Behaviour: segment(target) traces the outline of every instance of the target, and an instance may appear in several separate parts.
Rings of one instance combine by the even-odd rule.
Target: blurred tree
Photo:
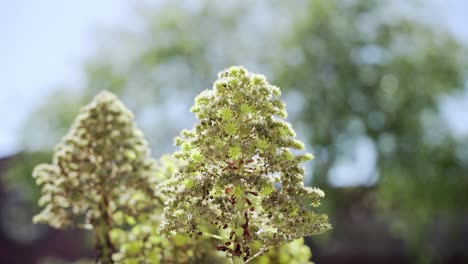
[[[74,91],[64,90],[60,89],[53,92],[46,97],[44,101],[45,103],[39,106],[36,110],[26,121],[20,136],[22,146],[24,151],[31,152],[50,152],[50,158],[52,155],[52,149],[62,136],[66,134],[73,120],[78,113],[80,106],[87,102],[80,91]]]
[[[31,201],[38,201],[40,194],[40,190],[35,186],[30,184],[31,182],[31,177],[34,167],[38,164],[43,163],[49,160],[52,155],[50,152],[25,152],[19,154],[13,158],[5,175],[3,179],[7,187],[7,191],[16,193],[20,195],[20,200]]]
[[[380,206],[393,216],[402,236],[410,241],[422,261],[438,256],[442,257],[443,253],[435,242],[434,224],[440,223],[440,217],[459,218],[466,214],[468,195],[468,161],[457,157],[457,142],[451,137],[438,111],[438,98],[457,89],[462,88],[467,76],[466,48],[462,46],[450,35],[399,15],[382,1],[316,1],[309,1],[298,9],[298,13],[303,15],[284,42],[282,58],[275,57],[276,67],[273,76],[277,77],[275,84],[301,92],[304,100],[300,120],[308,130],[309,141],[317,158],[314,164],[313,184],[323,188],[342,185],[345,177],[358,176],[362,179],[352,185],[373,185],[378,180],[378,199]],[[358,162],[363,151],[370,156],[366,161],[367,170]],[[328,201],[334,197],[332,190],[326,190]]]

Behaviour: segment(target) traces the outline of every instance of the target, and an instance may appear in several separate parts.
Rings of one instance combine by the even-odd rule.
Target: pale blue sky
[[[81,65],[84,60],[93,50],[96,40],[96,29],[100,27],[113,28],[123,23],[128,16],[128,1],[118,0],[101,0],[97,1],[89,0],[74,1],[46,0],[37,1],[33,0],[0,0],[0,55],[3,60],[0,64],[0,111],[3,115],[0,127],[0,157],[17,151],[18,144],[16,135],[28,115],[51,90],[66,86],[78,87],[82,77]]]
[[[51,90],[61,87],[79,87],[82,80],[81,64],[91,53],[96,45],[96,28],[115,28],[128,22],[130,18],[132,1],[116,0],[83,0],[79,1],[45,0],[38,1],[32,0],[0,0],[0,56],[4,59],[0,63],[0,111],[3,116],[0,125],[0,157],[17,152],[19,147],[17,135],[28,115]],[[468,43],[468,0],[432,0],[426,7],[434,12],[427,12],[427,20],[435,19],[446,24],[463,40]],[[468,124],[468,92],[452,100],[448,99],[449,105],[448,117],[457,133],[468,133],[468,126],[460,123]]]

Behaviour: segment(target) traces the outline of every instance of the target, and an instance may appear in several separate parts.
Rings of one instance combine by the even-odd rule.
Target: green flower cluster
[[[241,67],[232,67],[220,73],[213,89],[202,92],[196,99],[192,110],[199,121],[192,131],[183,131],[175,143],[182,149],[174,155],[185,163],[175,178],[166,183],[163,188],[168,198],[161,227],[163,233],[170,234],[182,229],[189,233],[199,233],[214,227],[219,230],[220,235],[216,236],[221,241],[216,250],[225,252],[235,262],[242,263],[262,254],[269,248],[279,246],[302,237],[320,233],[330,229],[326,215],[320,215],[308,209],[304,201],[315,207],[319,205],[319,199],[325,195],[320,189],[303,186],[304,169],[300,164],[312,158],[310,154],[294,155],[290,149],[303,150],[303,143],[295,139],[295,134],[290,124],[284,121],[287,115],[285,105],[280,99],[280,89],[267,83],[264,76],[250,73]],[[263,245],[257,253],[252,252],[253,247],[259,244]]]
[[[309,247],[304,244],[304,239],[302,238],[289,243],[285,244],[281,246],[275,250],[271,250],[267,253],[251,261],[254,264],[314,264],[310,260],[312,254]]]
[[[39,201],[40,206],[46,206],[41,213],[34,217],[33,221],[37,223],[45,223],[57,228],[63,228],[69,226],[75,226],[93,230],[96,237],[96,246],[101,254],[101,263],[112,263],[112,255],[115,249],[110,237],[110,230],[119,223],[115,221],[115,214],[121,215],[127,225],[138,216],[139,212],[153,206],[156,195],[150,179],[154,173],[154,161],[150,156],[150,151],[141,131],[135,127],[132,113],[127,110],[117,97],[108,92],[100,92],[90,104],[82,108],[68,133],[56,148],[52,164],[42,164],[37,166],[33,173],[36,183],[42,187],[42,196]]]

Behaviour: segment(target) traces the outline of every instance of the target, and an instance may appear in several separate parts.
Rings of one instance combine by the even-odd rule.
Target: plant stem
[[[99,205],[100,216],[95,222],[96,246],[99,252],[99,259],[96,263],[103,264],[113,264],[112,255],[114,251],[114,247],[111,241],[110,237],[111,223],[110,224],[111,218],[108,212],[108,200],[106,196],[103,196],[103,201]]]
[[[232,259],[232,263],[235,264],[243,264],[245,263],[243,257],[233,257]]]
[[[203,235],[209,237],[223,241],[225,241],[228,239],[221,236],[205,232],[203,232]]]
[[[249,262],[255,258],[260,256],[264,254],[264,253],[268,251],[263,249],[261,250],[254,255],[246,261],[245,260],[245,264],[249,263]]]

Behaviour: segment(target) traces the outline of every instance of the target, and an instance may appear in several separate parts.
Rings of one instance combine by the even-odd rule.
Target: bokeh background
[[[393,1],[373,0],[230,1],[146,1],[104,0],[98,1],[21,1],[0,1],[0,80],[0,158],[0,263],[57,263],[76,261],[94,254],[86,235],[77,230],[59,231],[31,223],[31,217],[40,210],[37,206],[38,190],[31,177],[32,168],[38,163],[50,161],[53,147],[66,132],[80,107],[99,91],[105,89],[118,94],[135,115],[153,150],[154,158],[174,151],[173,139],[181,129],[193,127],[195,119],[189,110],[197,93],[211,86],[218,72],[231,65],[242,65],[251,71],[265,74],[270,82],[282,88],[289,114],[288,119],[315,159],[307,164],[307,183],[325,189],[326,197],[321,210],[329,214],[334,230],[307,240],[312,249],[313,260],[319,263],[468,263],[468,2],[464,0]]]

